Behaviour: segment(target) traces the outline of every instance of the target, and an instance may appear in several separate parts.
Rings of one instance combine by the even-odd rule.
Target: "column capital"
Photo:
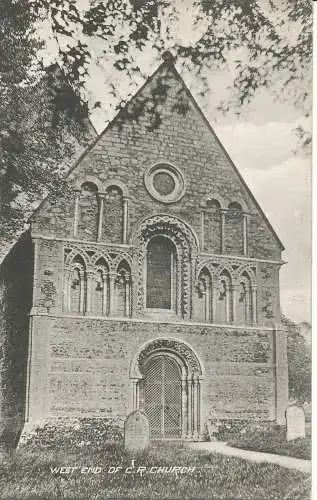
[[[193,375],[193,377],[194,383],[198,383],[199,381],[199,375],[196,371]]]

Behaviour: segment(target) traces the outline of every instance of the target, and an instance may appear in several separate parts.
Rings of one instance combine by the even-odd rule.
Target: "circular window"
[[[145,176],[145,184],[147,189],[152,196],[159,201],[170,203],[178,201],[183,195],[185,190],[184,179],[180,171],[173,166],[168,164],[157,164],[146,171]]]

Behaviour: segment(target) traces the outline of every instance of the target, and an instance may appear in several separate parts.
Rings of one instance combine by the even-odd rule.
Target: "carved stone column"
[[[243,255],[247,255],[248,253],[248,219],[246,214],[243,214]]]
[[[139,380],[136,385],[136,409],[139,409],[140,407],[140,385]]]
[[[108,313],[108,302],[109,296],[108,298],[109,289],[108,285],[109,281],[109,276],[107,275],[103,277],[103,296],[102,313],[103,315],[107,315]]]
[[[77,237],[78,233],[79,212],[79,199],[81,191],[80,190],[76,190],[75,193],[75,201],[74,214],[73,229],[73,233],[74,237]]]
[[[130,295],[131,299],[130,308],[130,313],[132,317],[136,315],[137,303],[137,279],[134,273],[132,273],[131,276],[131,284]]]
[[[192,375],[193,374],[189,373],[187,382],[188,388],[187,406],[188,424],[187,437],[188,439],[192,439]]]
[[[70,312],[71,308],[71,269],[67,269],[67,270],[64,275],[63,294],[63,310],[69,312]]]
[[[231,308],[232,306],[231,315],[231,319],[230,316],[230,302],[228,305],[227,321],[230,323],[230,322],[235,323],[236,319],[236,308],[237,292],[237,288],[236,284],[235,284],[231,286]]]
[[[202,251],[204,250],[205,242],[205,227],[204,229],[205,223],[205,213],[203,209],[201,212],[201,247]]]
[[[181,266],[182,258],[182,249],[178,254],[177,252],[176,261],[176,281],[175,285],[176,293],[176,314],[180,317],[182,317],[182,264]]]
[[[194,284],[196,276],[196,261],[195,257],[192,256],[190,260],[189,279],[189,319],[192,319],[193,315],[193,302],[194,288]]]
[[[210,323],[212,319],[212,295],[211,282],[209,281],[208,280],[206,284],[205,303],[205,318],[206,322]]]
[[[87,273],[87,281],[86,292],[87,296],[86,301],[86,313],[89,314],[92,312],[92,292],[93,286],[94,272],[91,270],[90,269]]]
[[[98,222],[98,226],[97,241],[100,241],[102,237],[103,216],[104,212],[104,206],[105,194],[103,193],[99,193],[99,207]]]
[[[182,437],[185,438],[187,437],[188,425],[188,397],[187,376],[185,371],[183,368],[182,373],[181,383],[182,397]]]
[[[85,312],[85,295],[86,291],[85,276],[85,272],[82,270],[79,271],[80,281],[80,311],[79,309],[80,314],[84,314]]]
[[[252,297],[251,303],[252,305],[251,310],[252,308],[252,320],[253,324],[257,324],[257,289],[254,285],[251,289]]]
[[[123,197],[123,233],[122,235],[123,239],[123,243],[126,244],[127,242],[128,223],[128,199],[127,197]]]
[[[137,409],[137,384],[138,380],[137,379],[133,379],[132,382],[132,409],[133,411]]]
[[[131,291],[130,293],[131,287],[131,281],[130,277],[126,277],[125,282],[125,317],[130,317],[130,301]]]
[[[115,273],[110,273],[109,278],[109,293],[110,295],[109,300],[110,304],[109,311],[109,315],[112,316],[115,314],[116,304],[116,298],[115,296],[116,292],[115,281],[116,283],[117,274]]]
[[[198,393],[198,439],[202,439],[201,431],[202,421],[202,380],[203,380],[201,376],[198,376],[198,389],[197,387]]]
[[[216,321],[217,303],[219,290],[218,289],[218,281],[220,281],[216,278],[212,280],[212,292],[211,290],[212,298],[212,302],[211,306],[212,310],[212,316],[211,320],[214,324]]]
[[[225,252],[225,213],[222,209],[221,214],[221,250],[221,254],[224,254]]]
[[[193,378],[193,428],[193,438],[194,440],[198,440],[198,375],[194,373]]]

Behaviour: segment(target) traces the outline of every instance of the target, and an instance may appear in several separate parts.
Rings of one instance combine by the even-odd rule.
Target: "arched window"
[[[87,288],[85,264],[83,260],[80,256],[76,256],[73,260],[70,273],[68,287],[68,308],[69,312],[80,314],[84,314],[86,306],[86,288]]]
[[[230,254],[236,255],[240,255],[244,254],[243,231],[243,213],[241,205],[237,202],[231,202],[228,207],[228,211],[226,212],[225,225],[225,253]]]
[[[212,283],[210,274],[208,270],[204,268],[199,275],[197,286],[197,320],[205,322],[211,322],[213,318],[212,317],[212,289],[211,287]]]
[[[96,268],[92,290],[92,306],[93,314],[97,315],[104,316],[109,314],[109,300],[110,296],[109,291],[109,269],[107,264],[104,259],[100,259],[96,262],[95,267]]]
[[[221,206],[218,200],[214,199],[208,199],[206,202],[206,207],[204,211],[204,247],[205,249],[214,253],[220,253],[222,245],[221,238]]]
[[[117,271],[117,275],[115,283],[115,307],[116,315],[122,317],[129,317],[131,313],[131,274],[130,267],[128,263],[123,260],[119,265]]]
[[[176,310],[176,302],[175,298],[176,294],[175,271],[176,253],[174,245],[168,238],[162,236],[158,236],[151,239],[147,247],[146,285],[146,308],[153,309]]]
[[[109,187],[106,192],[104,206],[103,225],[102,236],[102,240],[111,243],[122,243],[123,239],[123,196],[122,191],[120,187],[114,185]]]
[[[97,240],[99,208],[98,197],[98,191],[97,186],[91,182],[87,182],[81,185],[81,192],[79,198],[79,203],[78,208],[79,212],[78,219],[78,227],[77,232],[78,238],[86,240],[95,241]]]
[[[236,309],[236,323],[241,324],[247,325],[252,323],[252,296],[251,281],[247,273],[245,272],[240,276],[239,283],[237,292]]]
[[[216,298],[216,323],[232,323],[232,283],[230,275],[225,269],[220,275],[218,283]]]

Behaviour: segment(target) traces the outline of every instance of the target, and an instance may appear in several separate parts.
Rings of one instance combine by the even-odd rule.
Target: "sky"
[[[298,153],[295,129],[303,120],[304,110],[295,108],[289,99],[273,97],[269,90],[262,90],[249,106],[242,109],[239,117],[234,112],[224,115],[217,108],[220,102],[231,97],[226,85],[230,79],[230,65],[227,70],[206,72],[209,92],[202,97],[198,95],[199,84],[192,75],[178,67],[176,59],[176,66],[234,162],[279,236],[286,249],[282,257],[286,263],[282,266],[280,276],[282,312],[294,321],[310,321],[311,315],[311,158]],[[92,57],[85,89],[85,96],[91,104],[97,101],[101,101],[101,107],[91,113],[91,120],[99,134],[115,113],[114,100],[110,93],[110,85],[114,83],[122,99],[135,90],[144,82],[140,76],[133,83],[122,80],[122,74],[114,69],[111,59],[103,60],[103,46],[100,40],[87,39]],[[181,11],[181,21],[174,26],[175,38],[189,44],[200,36],[199,31],[193,31],[191,27],[191,0],[181,2],[175,0]],[[144,51],[136,55],[137,62],[145,75],[150,75],[161,62],[150,47],[146,47]],[[56,41],[51,37],[48,24],[44,23],[41,29],[47,42],[44,58],[48,64],[56,57],[57,49]],[[84,9],[88,4],[88,0],[78,2]],[[70,42],[59,38],[60,45]],[[201,24],[200,31],[205,27]]]

